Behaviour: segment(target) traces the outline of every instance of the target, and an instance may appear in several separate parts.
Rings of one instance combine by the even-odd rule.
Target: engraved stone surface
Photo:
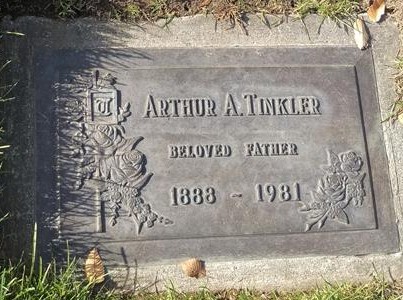
[[[398,251],[397,232],[391,200],[388,170],[380,126],[372,54],[371,50],[363,52],[351,47],[319,47],[314,48],[162,49],[87,50],[83,51],[66,50],[43,52],[37,58],[36,96],[38,112],[52,110],[52,119],[38,124],[38,150],[43,176],[39,178],[40,208],[51,215],[60,211],[57,220],[42,219],[49,231],[41,233],[55,244],[68,240],[71,249],[81,255],[96,244],[109,264],[146,263],[195,256],[213,258],[267,257],[296,254],[360,254]]]

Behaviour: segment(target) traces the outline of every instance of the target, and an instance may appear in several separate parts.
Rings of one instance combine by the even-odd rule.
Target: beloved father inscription
[[[57,109],[57,194],[61,202],[60,238],[71,239],[84,249],[94,241],[109,251],[113,262],[122,254],[144,261],[191,256],[231,256],[266,255],[280,253],[364,253],[396,249],[396,238],[387,179],[387,166],[379,123],[371,54],[350,48],[334,49],[304,49],[162,50],[150,50],[119,63],[108,61],[86,68],[87,53],[75,53],[75,61],[68,51],[62,53],[64,61],[57,60],[60,54],[55,54],[55,63],[45,72],[58,74],[58,81],[55,86]],[[102,57],[120,56],[107,51]],[[296,56],[305,58],[302,63]]]

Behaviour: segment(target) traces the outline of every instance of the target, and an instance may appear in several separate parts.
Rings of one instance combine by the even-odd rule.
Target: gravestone
[[[285,259],[297,256],[361,255],[398,252],[400,247],[387,156],[381,122],[373,49],[361,51],[349,43],[341,42],[338,46],[318,45],[275,47],[271,44],[236,48],[230,46],[190,48],[154,47],[92,48],[43,46],[32,53],[32,97],[36,112],[36,183],[39,247],[42,254],[61,253],[67,242],[70,253],[83,257],[94,247],[98,248],[108,269],[169,267],[190,257],[199,257],[208,263],[258,261],[264,259]]]

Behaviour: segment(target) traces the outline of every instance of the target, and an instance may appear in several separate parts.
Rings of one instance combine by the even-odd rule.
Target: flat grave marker
[[[25,33],[23,38],[13,39],[3,36],[2,53],[13,60],[5,82],[18,82],[14,99],[8,103],[7,133],[12,135],[9,190],[7,197],[17,213],[15,227],[19,242],[8,253],[31,250],[32,230],[37,223],[37,253],[43,257],[66,258],[67,248],[70,255],[85,259],[92,248],[97,247],[113,284],[125,289],[163,290],[172,286],[181,291],[198,290],[202,285],[214,290],[246,288],[267,289],[308,289],[326,282],[361,282],[370,280],[373,272],[392,279],[403,278],[401,244],[402,228],[403,140],[399,127],[384,121],[395,98],[392,64],[399,50],[398,31],[391,17],[377,24],[367,23],[371,39],[371,47],[364,51],[357,50],[352,29],[339,27],[317,16],[308,16],[303,23],[282,18],[283,24],[269,28],[256,16],[249,15],[247,36],[205,16],[176,18],[165,28],[147,24],[142,27],[85,19],[67,22],[36,18],[3,19],[2,30]],[[205,261],[207,277],[198,279],[186,277],[179,265],[193,257]],[[277,16],[266,16],[272,25],[281,19]]]
[[[82,255],[95,245],[101,249],[108,263],[119,265],[126,261],[143,263],[179,259],[190,257],[238,259],[254,257],[277,257],[290,255],[333,254],[361,254],[398,251],[398,238],[392,204],[387,163],[380,122],[373,62],[371,50],[363,51],[351,47],[279,48],[263,48],[181,49],[66,50],[45,52],[38,55],[35,84],[38,114],[50,107],[55,114],[50,121],[38,123],[38,152],[42,176],[38,179],[39,195],[50,195],[40,205],[40,210],[53,215],[60,211],[60,217],[44,234],[53,242],[69,240],[72,248]]]

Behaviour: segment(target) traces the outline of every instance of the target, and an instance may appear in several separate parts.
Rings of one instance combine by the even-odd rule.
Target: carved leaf
[[[365,178],[366,173],[364,173],[360,175],[357,180],[359,182],[362,184],[363,182],[364,176]]]
[[[191,258],[181,264],[182,270],[184,274],[190,277],[196,278],[205,277],[206,275],[205,263],[204,262],[200,260],[195,258]]]
[[[332,151],[328,151],[329,161],[330,165],[337,168],[341,163],[339,158],[338,155],[337,155],[333,152]]]
[[[334,167],[326,165],[321,165],[320,168],[327,173],[333,173],[335,171]]]
[[[353,25],[354,31],[354,35],[355,41],[358,47],[358,48],[362,50],[367,48],[369,43],[369,37],[366,26],[364,22],[361,18],[357,18]]]
[[[324,195],[323,194],[323,190],[322,188],[322,193],[320,194],[314,191],[312,191],[312,197],[316,200],[318,201],[316,202],[324,202],[326,200],[326,196]]]
[[[103,263],[98,251],[95,247],[89,253],[85,262],[85,266],[84,267],[87,280],[91,283],[102,283],[104,280],[105,275]]]
[[[128,211],[130,216],[135,215],[137,214],[140,206],[144,201],[139,197],[132,198],[131,196],[127,195],[126,194],[123,198],[123,203]]]
[[[317,220],[321,218],[325,215],[326,211],[325,211],[321,209],[317,209],[319,210],[315,210],[311,212],[308,216],[308,218],[312,220],[316,220],[316,222],[315,222],[316,224]]]
[[[327,219],[327,215],[326,215],[321,219],[320,219],[318,223],[318,227],[319,229],[322,228]]]
[[[345,193],[345,189],[344,189],[337,191],[332,194],[331,197],[332,202],[338,202],[344,200],[346,194]]]
[[[301,212],[306,212],[311,210],[311,209],[308,205],[304,203],[300,203],[301,207],[300,205],[299,210]]]
[[[325,194],[324,189],[325,183],[323,178],[321,178],[318,182],[318,191],[323,194]]]
[[[142,176],[136,181],[130,184],[132,186],[140,190],[146,184],[153,174],[154,173],[150,173]]]
[[[368,8],[367,13],[370,20],[370,21],[375,23],[380,21],[383,14],[384,16],[385,12],[386,5],[385,4],[385,0],[374,0],[371,6]]]
[[[349,220],[347,214],[341,209],[340,209],[337,211],[336,220],[344,224],[349,224]]]
[[[104,179],[110,179],[116,183],[118,183],[122,184],[127,182],[127,176],[124,171],[119,165],[119,161],[118,161],[120,158],[116,156],[112,156],[101,160],[100,163],[100,168],[102,176],[104,176]]]
[[[127,103],[122,107],[119,107],[118,110],[118,123],[125,121],[126,117],[127,117],[131,114],[129,110],[130,110],[130,105],[131,104]]]
[[[162,222],[163,221],[166,226],[167,225],[171,225],[175,223],[171,220],[167,218],[165,218],[160,220],[163,220],[159,222]]]
[[[306,223],[305,226],[305,230],[304,231],[306,232],[310,230],[315,223]]]
[[[109,161],[113,160],[113,157],[108,157],[104,159],[101,159],[99,162],[99,168],[101,176],[105,179],[109,178],[110,174],[110,170],[111,166],[110,167],[111,162]]]
[[[126,184],[128,181],[128,177],[125,173],[119,166],[116,162],[115,158],[113,156],[111,159],[111,162],[109,170],[110,179],[114,182],[120,184]]]
[[[130,138],[125,140],[125,142],[121,143],[116,151],[115,155],[122,155],[127,152],[133,149],[137,143],[143,139],[143,137],[137,137],[135,138]]]
[[[352,198],[353,200],[353,197],[350,197],[347,193],[345,198],[346,199],[344,199],[336,204],[342,209],[346,208],[349,204]]]
[[[129,112],[130,107],[130,103],[128,101],[123,107],[122,111],[121,112],[122,116],[125,117],[129,116],[130,114],[130,110]]]

